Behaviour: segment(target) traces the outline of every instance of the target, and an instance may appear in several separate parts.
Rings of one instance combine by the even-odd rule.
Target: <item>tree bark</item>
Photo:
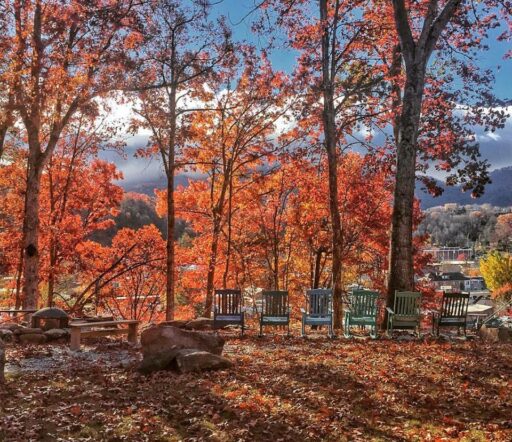
[[[40,180],[43,166],[38,159],[38,154],[33,152],[40,152],[39,147],[35,148],[29,146],[30,151],[26,193],[26,204],[24,218],[23,245],[24,250],[23,285],[23,308],[28,309],[37,309],[39,294],[38,280],[39,262],[39,249],[38,245],[39,235],[39,220]]]

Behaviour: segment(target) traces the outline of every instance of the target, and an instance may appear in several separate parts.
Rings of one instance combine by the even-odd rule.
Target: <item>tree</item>
[[[186,125],[184,121],[186,113],[199,110],[191,101],[208,101],[208,95],[202,86],[208,77],[213,75],[215,67],[223,62],[231,51],[230,34],[222,20],[217,23],[209,19],[207,2],[164,0],[149,4],[147,14],[148,20],[151,24],[148,29],[141,70],[131,88],[138,91],[136,113],[142,118],[134,124],[134,128],[142,126],[151,130],[150,146],[143,154],[148,155],[156,154],[160,156],[167,179],[166,204],[167,229],[166,304],[166,320],[172,320],[174,316],[175,288],[175,224],[174,178],[177,169],[181,166],[180,151],[186,138]]]
[[[47,304],[52,306],[54,293],[62,277],[76,272],[77,247],[92,235],[108,228],[114,223],[112,216],[116,214],[123,194],[123,190],[112,182],[123,177],[113,164],[97,159],[98,152],[104,145],[104,139],[88,125],[67,126],[77,130],[74,134],[65,133],[56,147],[41,176],[40,197],[40,224],[39,247],[40,251],[39,280],[47,282]],[[23,222],[26,163],[26,151],[16,150],[16,155],[10,155],[10,163],[0,169],[1,209],[0,225],[2,229],[0,236],[6,270],[16,275],[17,284],[15,304],[19,307],[19,283],[23,264],[21,227]]]
[[[371,28],[362,18],[364,2],[319,0],[317,9],[317,2],[285,0],[271,2],[278,11],[279,21],[287,29],[291,47],[301,52],[295,76],[298,94],[302,97],[301,124],[307,130],[313,148],[321,145],[327,157],[329,208],[332,231],[332,263],[334,323],[335,328],[340,328],[342,319],[343,266],[342,255],[344,228],[339,204],[338,167],[340,157],[355,144],[366,146],[365,140],[358,137],[357,132],[362,127],[370,127],[375,124],[377,115],[388,111],[377,108],[378,98],[384,92],[381,88],[381,75],[371,55],[374,50],[368,39]],[[311,128],[320,127],[316,133]]]
[[[478,35],[481,23],[489,24],[489,20],[469,19],[469,8],[465,8],[463,0],[450,0],[441,3],[437,0],[431,0],[420,5],[406,5],[405,0],[392,0],[393,20],[400,47],[400,56],[405,68],[405,78],[400,101],[400,111],[395,120],[396,148],[396,170],[390,248],[388,287],[388,303],[392,303],[395,290],[414,290],[413,243],[413,212],[419,139],[426,86],[428,82],[428,72],[429,62],[435,50],[458,51],[464,54],[481,47],[481,40]],[[478,196],[483,190],[483,185],[487,181],[485,163],[467,170],[475,185],[474,192]],[[459,64],[463,78],[470,81],[477,79],[476,70],[464,66],[465,61]],[[483,78],[486,85],[490,79]],[[477,153],[473,152],[473,158],[478,157]],[[467,184],[466,189],[472,186]]]
[[[23,276],[23,303],[26,308],[37,308],[39,295],[38,282],[40,251],[39,246],[39,220],[41,176],[65,128],[78,110],[94,115],[98,113],[98,101],[91,101],[95,97],[102,96],[122,83],[130,50],[133,46],[134,27],[138,24],[136,14],[137,3],[132,0],[121,0],[105,3],[101,1],[82,2],[72,1],[64,3],[51,0],[36,0],[23,2],[16,0],[9,7],[8,15],[14,19],[8,25],[11,42],[9,79],[14,95],[14,108],[23,123],[28,149],[25,209],[23,228],[24,265]]]
[[[494,298],[504,298],[509,300],[512,296],[512,255],[496,251],[493,251],[480,261],[480,270],[487,286],[491,291]]]

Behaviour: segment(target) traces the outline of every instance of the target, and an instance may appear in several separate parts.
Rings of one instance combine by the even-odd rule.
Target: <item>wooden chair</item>
[[[236,289],[220,289],[214,291],[214,317],[213,328],[216,330],[227,325],[241,325],[241,334],[243,337],[244,331],[244,319],[243,298],[240,290]]]
[[[332,289],[313,289],[306,292],[307,303],[306,304],[306,310],[301,309],[302,315],[302,336],[306,338],[306,325],[315,326],[324,325],[328,325],[328,337],[334,337],[333,330],[332,298]]]
[[[443,292],[441,307],[440,311],[432,311],[432,333],[438,337],[440,327],[457,327],[460,334],[460,328],[463,328],[464,337],[466,334],[466,327],[470,295],[467,293],[447,293]]]
[[[421,293],[417,292],[402,292],[396,291],[395,294],[393,309],[387,307],[388,316],[387,329],[388,336],[396,329],[416,329],[418,337],[421,337],[420,330],[420,324],[421,314],[420,310],[421,304]]]
[[[262,309],[260,317],[260,329],[259,336],[263,336],[263,326],[271,325],[274,326],[287,326],[288,330],[286,334],[290,335],[290,312],[288,291],[262,291]]]
[[[367,290],[355,290],[350,293],[348,298],[349,304],[345,310],[344,331],[344,336],[351,339],[350,326],[371,326],[370,335],[373,339],[377,339],[377,328],[378,300],[379,296],[378,292]]]

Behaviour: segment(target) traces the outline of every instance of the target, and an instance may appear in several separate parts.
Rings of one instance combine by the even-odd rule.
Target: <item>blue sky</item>
[[[492,68],[496,77],[494,92],[502,100],[512,100],[512,60],[503,60],[503,54],[510,48],[511,42],[506,43],[495,41],[499,32],[495,31],[490,36],[488,43],[490,50],[479,55],[479,65],[484,68]],[[243,20],[243,18],[253,10],[256,0],[224,0],[214,6],[213,13],[217,15],[225,15],[233,31],[233,35],[236,40],[244,40],[260,47],[266,46],[265,36],[255,36],[251,30],[251,22],[255,17],[255,13]],[[151,181],[156,181],[164,176],[157,159],[149,160],[133,158],[133,152],[146,144],[147,137],[136,136],[128,140],[127,156],[125,160],[110,156],[124,173],[126,182]],[[508,123],[504,129],[492,134],[486,134],[481,130],[477,129],[482,155],[490,161],[493,169],[512,165],[512,118],[509,118]],[[297,53],[285,48],[278,48],[269,56],[275,68],[290,72],[295,65]],[[512,104],[508,109],[512,111]]]

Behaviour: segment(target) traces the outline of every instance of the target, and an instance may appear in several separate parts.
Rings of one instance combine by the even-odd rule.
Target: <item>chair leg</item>
[[[263,335],[262,330],[263,328],[261,320],[260,322],[260,328],[258,337],[262,337]]]
[[[376,340],[378,338],[377,331],[377,326],[375,325],[374,324],[371,328],[370,335],[372,339]]]
[[[301,336],[305,338],[306,336],[305,328],[305,324],[304,317],[302,319]]]

